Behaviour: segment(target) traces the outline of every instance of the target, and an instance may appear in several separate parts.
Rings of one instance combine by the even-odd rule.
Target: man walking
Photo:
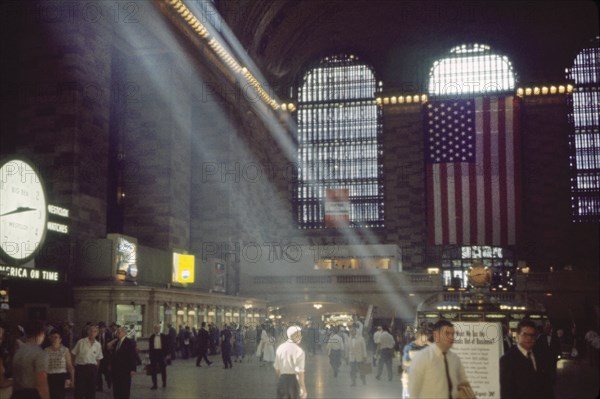
[[[376,378],[378,380],[380,379],[383,371],[383,367],[385,364],[387,371],[388,377],[388,381],[392,381],[392,363],[394,352],[395,341],[389,330],[387,326],[382,326],[382,331],[379,337],[379,351],[380,357],[378,365],[378,370]]]
[[[445,398],[454,399],[459,397],[458,390],[469,385],[464,368],[458,356],[450,350],[454,342],[454,325],[446,320],[439,320],[433,327],[433,333],[434,343],[418,352],[413,358],[409,369],[408,380],[409,393],[411,398]]]
[[[333,334],[328,339],[327,347],[330,363],[333,369],[334,374],[334,378],[337,377],[341,363],[344,347],[342,338],[339,334],[339,327],[336,326],[333,330]]]
[[[201,322],[201,328],[198,333],[197,341],[198,349],[198,353],[196,363],[196,367],[201,367],[201,362],[203,358],[209,367],[212,362],[208,360],[207,355],[208,349],[210,345],[210,335],[206,328],[206,322]]]
[[[279,378],[277,388],[277,399],[303,399],[307,397],[304,377],[305,363],[305,353],[299,345],[302,339],[301,328],[297,326],[289,326],[286,333],[288,340],[280,345],[276,351],[274,366],[276,373]]]
[[[366,344],[363,337],[357,333],[357,329],[356,325],[352,325],[350,329],[350,336],[348,344],[348,359],[351,367],[350,374],[352,382],[351,386],[355,386],[357,374],[360,374],[363,385],[366,385],[366,375],[360,371],[361,367],[367,360]]]
[[[167,335],[160,332],[161,327],[159,323],[154,326],[154,332],[149,339],[149,352],[152,382],[152,390],[157,389],[157,373],[160,372],[162,381],[162,387],[165,388],[167,379],[166,370],[166,364],[165,359],[170,356],[169,339]]]
[[[136,373],[137,365],[137,356],[135,342],[127,337],[127,332],[125,327],[119,327],[116,332],[117,339],[114,343],[115,347],[112,357],[113,391],[114,399],[130,399],[131,378]]]
[[[96,339],[99,331],[98,327],[94,325],[89,325],[87,331],[87,336],[78,340],[75,346],[71,351],[74,356],[75,370],[75,399],[94,399],[97,383],[97,375],[99,363],[103,357],[101,345]]]

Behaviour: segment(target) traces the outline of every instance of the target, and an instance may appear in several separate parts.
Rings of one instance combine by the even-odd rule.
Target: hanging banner
[[[349,189],[326,189],[325,208],[325,226],[334,228],[349,227],[350,213]]]

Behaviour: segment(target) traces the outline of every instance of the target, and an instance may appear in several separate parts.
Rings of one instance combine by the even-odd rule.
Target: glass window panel
[[[597,45],[583,50],[575,57],[573,65],[567,73],[567,78],[572,79],[576,85],[570,98],[571,108],[570,120],[573,128],[570,138],[571,146],[571,183],[572,213],[574,222],[600,222],[600,106],[600,91],[598,83],[600,82],[600,50]]]
[[[514,90],[515,84],[515,79],[511,63],[507,57],[492,53],[488,46],[475,44],[457,46],[451,50],[449,56],[441,60],[435,61],[430,72],[429,94],[441,96],[452,95],[473,95],[479,93],[485,93],[504,92]]]
[[[383,185],[381,111],[375,102],[377,87],[372,69],[352,55],[338,55],[324,58],[319,65],[306,74],[299,92],[315,94],[310,96],[299,95],[298,114],[299,147],[298,152],[299,169],[308,171],[298,175],[298,184],[316,188],[313,190],[295,190],[297,197],[298,220],[301,228],[325,228],[323,216],[323,200],[328,189],[348,189],[350,194],[350,227],[383,227],[383,191],[379,187]],[[307,221],[303,214],[307,210],[300,205],[308,201],[318,204],[319,214]],[[312,161],[312,154],[307,158],[301,155],[307,152],[314,153],[316,162]],[[314,107],[318,109],[309,117],[307,111]],[[304,135],[310,139],[303,140]]]

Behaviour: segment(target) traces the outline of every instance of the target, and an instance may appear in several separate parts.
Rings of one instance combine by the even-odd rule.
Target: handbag
[[[361,376],[365,376],[371,374],[373,372],[371,364],[367,362],[362,362],[364,363],[360,363],[359,367],[359,371]]]
[[[145,372],[146,375],[151,376],[152,374],[152,365],[150,364],[146,364],[144,368]]]

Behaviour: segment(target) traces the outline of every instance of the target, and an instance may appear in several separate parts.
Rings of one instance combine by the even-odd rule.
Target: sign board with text
[[[452,349],[459,357],[465,369],[468,379],[475,394],[478,399],[495,399],[500,398],[499,360],[503,353],[503,336],[501,323],[491,322],[453,322],[455,330],[455,340]]]

